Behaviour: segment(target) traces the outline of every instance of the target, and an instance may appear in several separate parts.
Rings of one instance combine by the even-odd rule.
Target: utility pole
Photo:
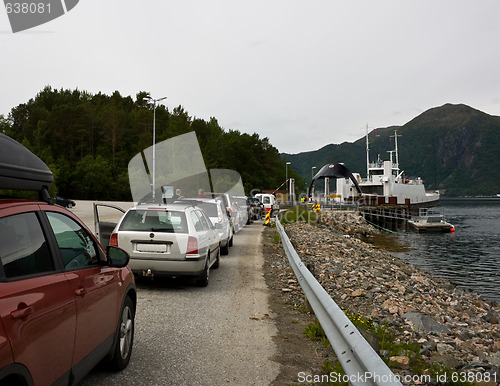
[[[156,166],[155,168],[156,161],[156,157],[155,124],[155,114],[156,106],[157,102],[158,102],[167,98],[168,97],[164,97],[156,99],[155,99],[148,95],[143,99],[146,99],[152,101],[153,105],[153,131],[152,164],[152,196],[153,202],[155,199],[155,195],[156,173]]]
[[[287,203],[289,200],[289,194],[288,177],[288,165],[292,164],[290,163],[292,162],[286,162],[286,177],[287,193]]]

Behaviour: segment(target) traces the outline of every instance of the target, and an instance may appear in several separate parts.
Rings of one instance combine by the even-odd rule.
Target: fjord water
[[[442,198],[436,210],[444,214],[446,221],[454,225],[456,229],[454,233],[438,233],[420,234],[411,232],[398,236],[400,242],[411,247],[411,251],[392,253],[401,259],[412,264],[436,277],[446,278],[458,285],[475,291],[492,300],[500,301],[500,198]]]

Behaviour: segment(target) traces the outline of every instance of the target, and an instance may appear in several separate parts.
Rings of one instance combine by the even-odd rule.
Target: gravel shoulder
[[[305,299],[305,295],[296,281],[295,276],[288,264],[288,260],[284,254],[281,244],[275,241],[276,229],[265,227],[263,234],[264,275],[269,294],[269,304],[276,327],[278,332],[273,336],[273,340],[276,345],[277,353],[271,358],[280,364],[280,373],[271,384],[275,386],[299,384],[299,374],[323,374],[322,365],[325,360],[332,362],[336,361],[333,349],[324,347],[319,341],[311,341],[304,333],[304,329],[316,319],[310,310]]]

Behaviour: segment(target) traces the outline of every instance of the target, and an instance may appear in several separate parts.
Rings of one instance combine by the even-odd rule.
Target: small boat
[[[420,208],[418,216],[412,217],[412,219],[408,221],[409,226],[414,230],[420,233],[427,232],[455,232],[455,227],[451,224],[445,221],[443,214],[434,213],[430,211],[426,208]]]

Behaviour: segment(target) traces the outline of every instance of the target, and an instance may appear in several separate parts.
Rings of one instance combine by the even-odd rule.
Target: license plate
[[[165,253],[169,252],[169,245],[165,244],[137,244],[137,248],[136,248],[138,252],[150,252],[161,253]]]

